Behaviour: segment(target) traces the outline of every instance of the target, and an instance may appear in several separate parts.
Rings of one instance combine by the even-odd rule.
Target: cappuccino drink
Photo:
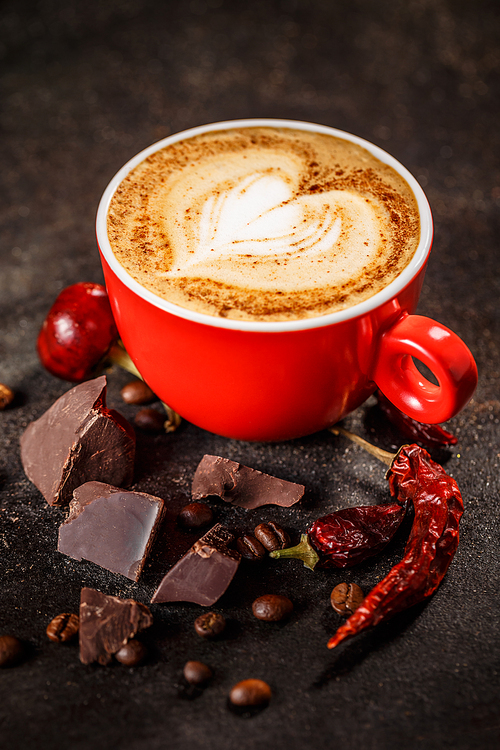
[[[354,306],[374,295],[395,280],[412,259],[420,239],[419,211],[414,194],[402,176],[356,143],[332,135],[296,129],[263,126],[212,131],[170,144],[150,155],[127,174],[112,197],[107,218],[107,232],[114,255],[129,274],[146,289],[177,306],[208,315],[247,321],[282,321],[316,317]]]

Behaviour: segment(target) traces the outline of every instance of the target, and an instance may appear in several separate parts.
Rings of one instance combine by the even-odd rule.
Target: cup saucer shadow
[[[331,680],[349,673],[358,666],[371,654],[388,647],[392,641],[401,636],[410,625],[419,617],[426,607],[429,600],[425,600],[405,611],[393,616],[387,623],[383,623],[370,630],[361,633],[353,639],[345,642],[337,654],[333,650],[334,660],[312,683],[311,688],[321,689],[326,686]]]

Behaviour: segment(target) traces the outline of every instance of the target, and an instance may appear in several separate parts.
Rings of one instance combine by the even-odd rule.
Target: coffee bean
[[[49,624],[46,629],[46,634],[50,640],[59,643],[69,641],[78,633],[79,627],[79,618],[76,614],[68,613],[62,613],[55,617]]]
[[[353,614],[363,601],[364,595],[361,589],[357,584],[344,582],[337,585],[331,593],[330,599],[333,609],[340,614],[346,616]]]
[[[213,638],[219,636],[224,631],[226,624],[225,618],[221,614],[213,612],[208,612],[198,617],[194,623],[194,627],[197,634],[205,638]]]
[[[164,424],[166,420],[166,415],[161,413],[157,410],[152,408],[145,408],[139,411],[138,411],[134,418],[135,425],[146,432],[158,433],[164,431]]]
[[[115,659],[125,666],[135,666],[142,662],[146,655],[147,649],[141,641],[135,639],[131,639],[115,653]]]
[[[279,526],[273,522],[260,523],[254,530],[254,535],[268,551],[272,551],[286,548],[290,543],[289,535]]]
[[[213,519],[213,513],[211,509],[207,504],[198,502],[193,502],[183,507],[177,518],[178,523],[185,528],[197,528],[208,525]]]
[[[123,401],[129,404],[140,405],[149,403],[156,398],[154,393],[144,381],[140,380],[136,380],[128,383],[121,389],[120,393]]]
[[[184,667],[183,673],[187,682],[192,685],[204,685],[212,678],[213,674],[209,666],[199,661],[188,661]]]
[[[0,410],[4,409],[13,401],[15,394],[13,390],[8,386],[4,384],[0,383]]]
[[[234,685],[230,692],[229,699],[233,705],[242,707],[247,706],[257,706],[265,704],[269,702],[272,696],[271,689],[267,683],[259,679],[246,679]]]
[[[265,557],[266,551],[262,544],[253,536],[246,533],[244,536],[238,538],[236,542],[236,546],[242,557],[247,560],[252,561],[260,561]]]
[[[259,597],[252,603],[252,611],[255,617],[261,620],[270,622],[273,621],[278,621],[290,615],[293,610],[293,603],[288,597],[281,595],[275,595],[272,594]]]
[[[22,642],[16,637],[9,635],[0,636],[0,667],[4,667],[11,666],[17,663],[22,657],[24,650]]]

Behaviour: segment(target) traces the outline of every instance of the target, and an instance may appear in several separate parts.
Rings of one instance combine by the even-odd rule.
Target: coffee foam
[[[108,215],[108,232],[114,253],[122,264],[140,284],[176,304],[209,314],[248,320],[282,320],[316,316],[348,307],[370,297],[393,280],[410,261],[419,241],[418,210],[412,192],[403,178],[359,146],[331,136],[285,129],[255,128],[211,133],[168,146],[142,162],[121,184],[112,201]]]

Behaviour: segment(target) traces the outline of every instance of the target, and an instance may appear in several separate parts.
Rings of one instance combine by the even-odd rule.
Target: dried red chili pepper
[[[373,588],[356,611],[328,642],[328,647],[333,648],[346,639],[389,618],[399,612],[420,602],[434,592],[441,582],[453,558],[459,542],[459,521],[463,512],[463,501],[456,481],[448,475],[440,465],[434,462],[423,448],[415,444],[403,447],[391,460],[388,476],[391,494],[403,502],[412,501],[415,512],[414,521],[403,559]],[[363,443],[362,439],[355,437],[355,442]],[[349,437],[345,430],[338,430]],[[392,454],[383,453],[386,458]]]
[[[306,534],[302,534],[299,545],[270,552],[272,558],[291,558],[303,560],[304,566],[313,570],[317,566],[321,568],[346,568],[360,563],[367,558],[379,552],[391,541],[405,516],[406,504],[395,503],[388,505],[359,506],[340,510],[316,520],[308,530]]]
[[[395,406],[379,391],[376,394],[380,408],[389,421],[403,434],[407,437],[425,444],[430,447],[437,446],[455,445],[458,441],[457,437],[440,426],[436,424],[428,424],[419,422],[406,415]]]

